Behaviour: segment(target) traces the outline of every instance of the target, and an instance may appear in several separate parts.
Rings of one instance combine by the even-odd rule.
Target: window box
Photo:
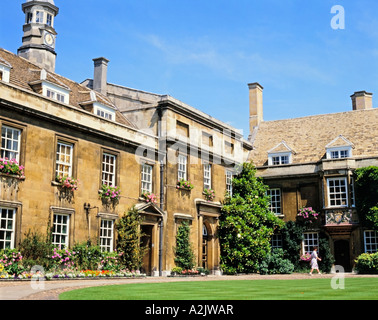
[[[18,164],[18,162],[14,159],[10,160],[7,158],[0,158],[0,174],[6,175],[7,176],[11,176],[19,178],[24,178],[24,168],[23,166]]]
[[[156,195],[153,193],[146,191],[144,191],[141,196],[142,199],[148,203],[150,202],[154,204],[156,204],[158,200],[157,199],[157,195]]]
[[[74,179],[70,177],[60,175],[56,177],[56,181],[58,185],[62,190],[71,191],[73,192],[74,191],[78,190],[79,180]]]
[[[177,183],[176,188],[178,189],[187,190],[189,191],[193,189],[194,188],[193,184],[189,181],[182,179],[178,180]]]
[[[320,219],[320,214],[315,211],[312,207],[304,207],[299,210],[299,211],[297,215],[297,222],[306,227],[315,227],[317,226]]]
[[[204,189],[203,194],[204,195],[206,200],[209,201],[213,201],[215,197],[215,191],[212,189]]]
[[[119,201],[121,192],[119,187],[115,186],[109,186],[105,184],[104,183],[99,191],[99,198],[102,200],[103,204],[109,204],[111,203],[114,207]]]

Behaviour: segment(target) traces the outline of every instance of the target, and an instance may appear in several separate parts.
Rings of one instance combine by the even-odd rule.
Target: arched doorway
[[[335,265],[339,265],[343,267],[346,272],[350,272],[351,271],[350,260],[350,252],[349,241],[345,240],[337,240],[335,241],[334,242],[334,251]]]

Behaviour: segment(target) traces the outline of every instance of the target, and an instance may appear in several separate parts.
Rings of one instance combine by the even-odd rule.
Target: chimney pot
[[[109,60],[103,57],[101,57],[93,59],[94,63],[94,71],[93,86],[93,90],[97,91],[104,95],[108,94],[107,93],[107,69]]]
[[[351,95],[352,103],[353,110],[362,110],[371,109],[373,108],[372,103],[372,98],[373,94],[365,91],[358,91]]]

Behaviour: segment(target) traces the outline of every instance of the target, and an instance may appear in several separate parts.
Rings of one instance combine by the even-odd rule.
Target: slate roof
[[[326,157],[326,147],[345,146],[349,145],[353,147],[353,158],[370,157],[378,157],[378,107],[373,109],[350,111],[346,112],[311,116],[291,119],[261,122],[253,136],[253,149],[250,154],[249,159],[257,166],[263,166],[268,164],[268,152],[279,151],[278,146],[285,146],[281,143],[284,141],[287,147],[293,150],[292,163],[297,164],[313,162],[317,162]]]
[[[52,73],[46,70],[45,71],[37,65],[4,49],[0,48],[0,62],[10,67],[11,67],[10,76],[10,84],[14,85],[32,92],[36,92],[33,85],[34,84],[39,81],[44,80],[63,88],[69,91],[69,103],[70,105],[79,109],[84,109],[82,103],[90,101],[94,95],[97,102],[116,110],[116,122],[129,126],[135,129],[137,129],[135,125],[125,117],[111,101],[110,99],[98,92],[94,92],[91,97],[91,90],[85,86],[55,73]]]

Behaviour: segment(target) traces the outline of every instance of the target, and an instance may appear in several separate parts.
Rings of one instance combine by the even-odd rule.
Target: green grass
[[[378,278],[345,278],[345,289],[338,289],[336,290],[331,287],[331,279],[278,280],[239,280],[217,281],[193,281],[158,283],[139,283],[120,285],[114,285],[79,289],[63,293],[59,296],[60,300],[378,300]]]

